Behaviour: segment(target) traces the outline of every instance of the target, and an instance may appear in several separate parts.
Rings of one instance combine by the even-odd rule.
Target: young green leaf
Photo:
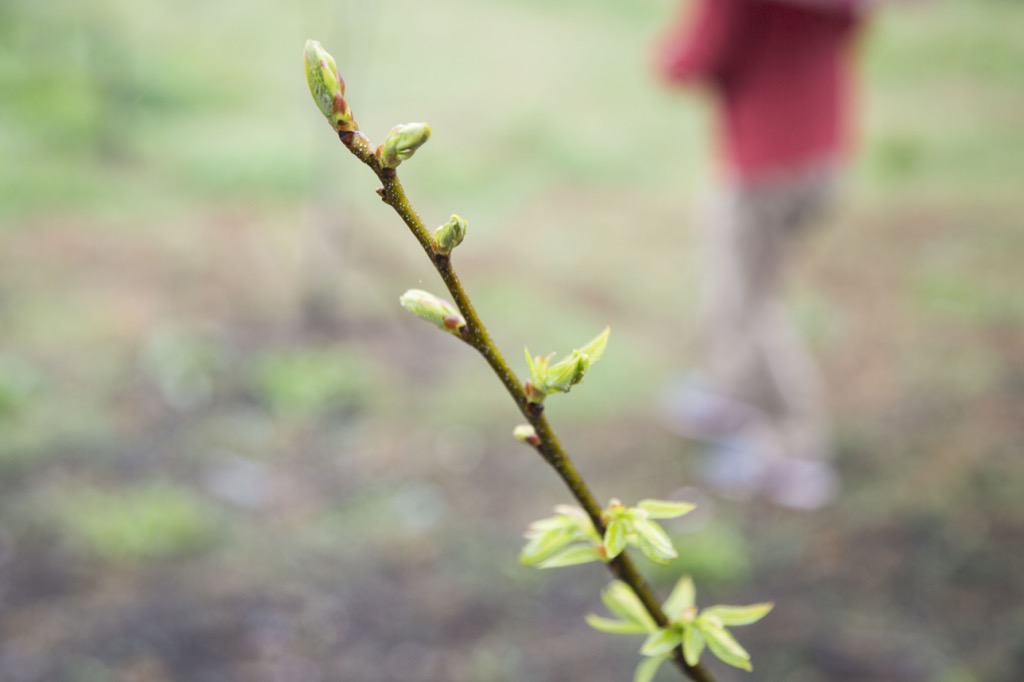
[[[592,614],[588,614],[585,618],[587,623],[596,630],[607,633],[614,634],[645,634],[647,631],[643,625],[634,622],[611,619]]]
[[[698,618],[695,622],[695,626],[698,627],[708,647],[717,658],[730,665],[748,671],[752,670],[749,654],[724,627],[721,627],[702,618]]]
[[[654,621],[632,589],[622,582],[616,580],[603,590],[601,596],[602,600],[610,612],[624,619],[644,626],[646,632],[654,632],[658,629]]]
[[[684,657],[687,663],[692,666],[697,665],[705,646],[705,640],[698,627],[692,624],[684,624],[683,643],[683,647]]]
[[[621,519],[613,519],[607,526],[604,538],[605,549],[609,559],[615,558],[626,548],[627,530],[625,521]]]
[[[639,663],[636,669],[633,682],[653,682],[655,676],[660,666],[669,658],[665,656],[657,656],[645,658]]]
[[[520,552],[519,561],[524,565],[534,565],[547,559],[577,539],[574,531],[561,528],[545,530],[531,537],[526,545]]]
[[[581,544],[569,547],[539,562],[537,567],[543,569],[569,566],[603,560],[595,547]]]
[[[570,356],[550,366],[546,382],[546,389],[547,393],[559,392],[568,393],[572,387],[581,381],[591,364],[589,357],[582,354],[578,351],[574,351]]]
[[[546,378],[547,363],[544,358],[537,357],[535,361],[528,348],[524,347],[525,356],[531,379],[538,387],[542,386]]]
[[[599,360],[605,351],[610,333],[610,327],[606,327],[600,334],[579,349],[579,353],[587,355],[591,364]]]
[[[593,530],[593,524],[588,515],[578,506],[563,504],[559,504],[554,507],[554,511],[558,514],[572,519],[576,525],[582,528],[585,527]]]
[[[682,643],[682,633],[676,627],[669,627],[650,634],[641,647],[640,653],[645,656],[662,656],[667,654],[677,647]]]
[[[662,519],[675,518],[686,514],[696,508],[696,504],[652,499],[644,499],[637,504],[637,508],[641,509],[647,513],[649,518],[654,519]]]
[[[644,519],[634,518],[633,527],[637,534],[638,546],[643,554],[656,563],[665,564],[678,556],[669,538],[656,523]]]
[[[664,610],[670,619],[677,620],[681,618],[686,610],[694,608],[695,602],[695,587],[691,576],[684,576],[677,582],[668,598],[663,605]]]
[[[774,605],[773,603],[760,603],[744,606],[733,606],[717,605],[706,608],[701,613],[701,617],[716,618],[723,626],[739,626],[753,624],[760,620],[771,611]]]

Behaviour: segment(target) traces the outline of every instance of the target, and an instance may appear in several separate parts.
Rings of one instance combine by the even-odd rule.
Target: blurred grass
[[[332,625],[265,649],[226,625],[208,638],[227,647],[212,679],[291,679],[274,652],[287,651],[345,679],[365,679],[367,661],[385,661],[386,679],[412,679],[408,641],[444,650],[432,659],[445,680],[571,679],[583,653],[603,675],[629,675],[633,649],[602,649],[580,623],[604,577],[527,573],[513,563],[520,528],[565,496],[557,482],[517,445],[499,440],[518,417],[477,359],[402,314],[396,299],[406,287],[440,287],[422,255],[373,192],[374,181],[336,142],[310,102],[299,64],[303,40],[316,37],[337,57],[355,114],[372,140],[400,121],[429,120],[435,136],[401,175],[429,225],[457,212],[470,220],[470,235],[458,254],[460,273],[514,367],[522,369],[521,349],[565,352],[611,323],[610,349],[585,385],[547,407],[600,494],[667,495],[687,479],[693,453],[659,430],[651,415],[666,377],[684,369],[692,345],[690,223],[712,173],[713,144],[703,98],[664,90],[650,72],[651,44],[675,12],[675,2],[402,0],[380,3],[6,1],[0,8],[0,257],[0,577],[15,587],[3,603],[19,615],[1,624],[0,665],[14,666],[39,621],[58,643],[36,668],[51,682],[79,655],[99,658],[97,680],[132,671],[131,620],[83,635],[46,609],[61,591],[117,621],[98,574],[114,576],[139,621],[166,623],[155,643],[213,626],[167,609],[162,599],[255,611],[254,619],[328,618]],[[1011,679],[1022,624],[1003,607],[1019,594],[1019,561],[997,550],[1018,545],[1023,527],[1020,459],[1024,307],[1019,303],[1024,131],[1023,5],[1007,0],[941,0],[890,7],[863,36],[863,145],[853,167],[846,210],[794,273],[795,311],[824,356],[837,407],[846,490],[838,508],[806,519],[723,502],[709,528],[677,534],[693,572],[723,601],[777,599],[786,611],[776,631],[754,635],[755,657],[784,680],[830,679],[816,665],[842,671],[850,651],[883,661],[894,648],[931,656],[913,679]],[[981,642],[970,623],[993,622],[1000,632]],[[286,603],[241,607],[237,595]],[[162,649],[144,661],[179,661]],[[420,642],[436,626],[445,642]],[[651,572],[661,587],[675,576]]]

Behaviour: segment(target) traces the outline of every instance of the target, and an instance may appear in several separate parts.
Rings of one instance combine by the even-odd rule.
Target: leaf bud
[[[465,319],[453,304],[423,290],[411,289],[400,297],[400,304],[415,315],[435,325],[444,331],[460,336],[467,325]]]
[[[519,441],[535,447],[541,444],[541,440],[533,426],[528,424],[522,424],[515,427],[513,431],[514,437]]]
[[[307,40],[304,49],[304,63],[307,82],[311,93],[319,109],[337,132],[349,132],[359,130],[353,117],[345,98],[345,84],[338,72],[333,56],[325,50],[319,42],[314,40]]]
[[[465,237],[467,229],[467,223],[464,219],[454,213],[447,223],[436,229],[433,234],[433,249],[436,254],[443,255],[450,255],[451,251],[461,243]]]
[[[377,158],[383,168],[396,168],[401,162],[410,159],[418,148],[428,141],[432,131],[427,123],[414,123],[394,126],[386,136],[385,140],[375,151]]]

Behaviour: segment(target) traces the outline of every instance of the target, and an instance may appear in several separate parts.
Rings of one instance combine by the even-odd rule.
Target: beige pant
[[[835,172],[821,169],[757,184],[733,184],[720,194],[703,224],[699,313],[704,371],[711,390],[758,409],[758,427],[772,449],[785,456],[824,457],[831,453],[830,421],[823,384],[816,363],[794,328],[780,300],[781,279],[802,227],[815,220],[831,200],[835,185]]]

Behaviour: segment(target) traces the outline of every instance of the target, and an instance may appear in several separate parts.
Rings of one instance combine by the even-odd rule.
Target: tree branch
[[[592,521],[597,532],[603,537],[605,528],[601,507],[566,452],[543,412],[543,406],[529,401],[523,386],[491,338],[454,270],[449,256],[435,253],[430,234],[408,198],[394,168],[383,167],[366,137],[358,131],[339,132],[339,137],[349,150],[375,173],[383,185],[377,191],[383,201],[392,207],[405,223],[433,263],[466,322],[461,338],[480,353],[510,394],[523,416],[534,429],[539,439],[534,449],[555,470]],[[606,564],[613,575],[631,588],[659,627],[667,627],[669,621],[650,587],[625,551]],[[713,678],[703,665],[691,666],[684,660],[681,649],[673,651],[673,661],[683,674],[696,682],[715,682]]]

